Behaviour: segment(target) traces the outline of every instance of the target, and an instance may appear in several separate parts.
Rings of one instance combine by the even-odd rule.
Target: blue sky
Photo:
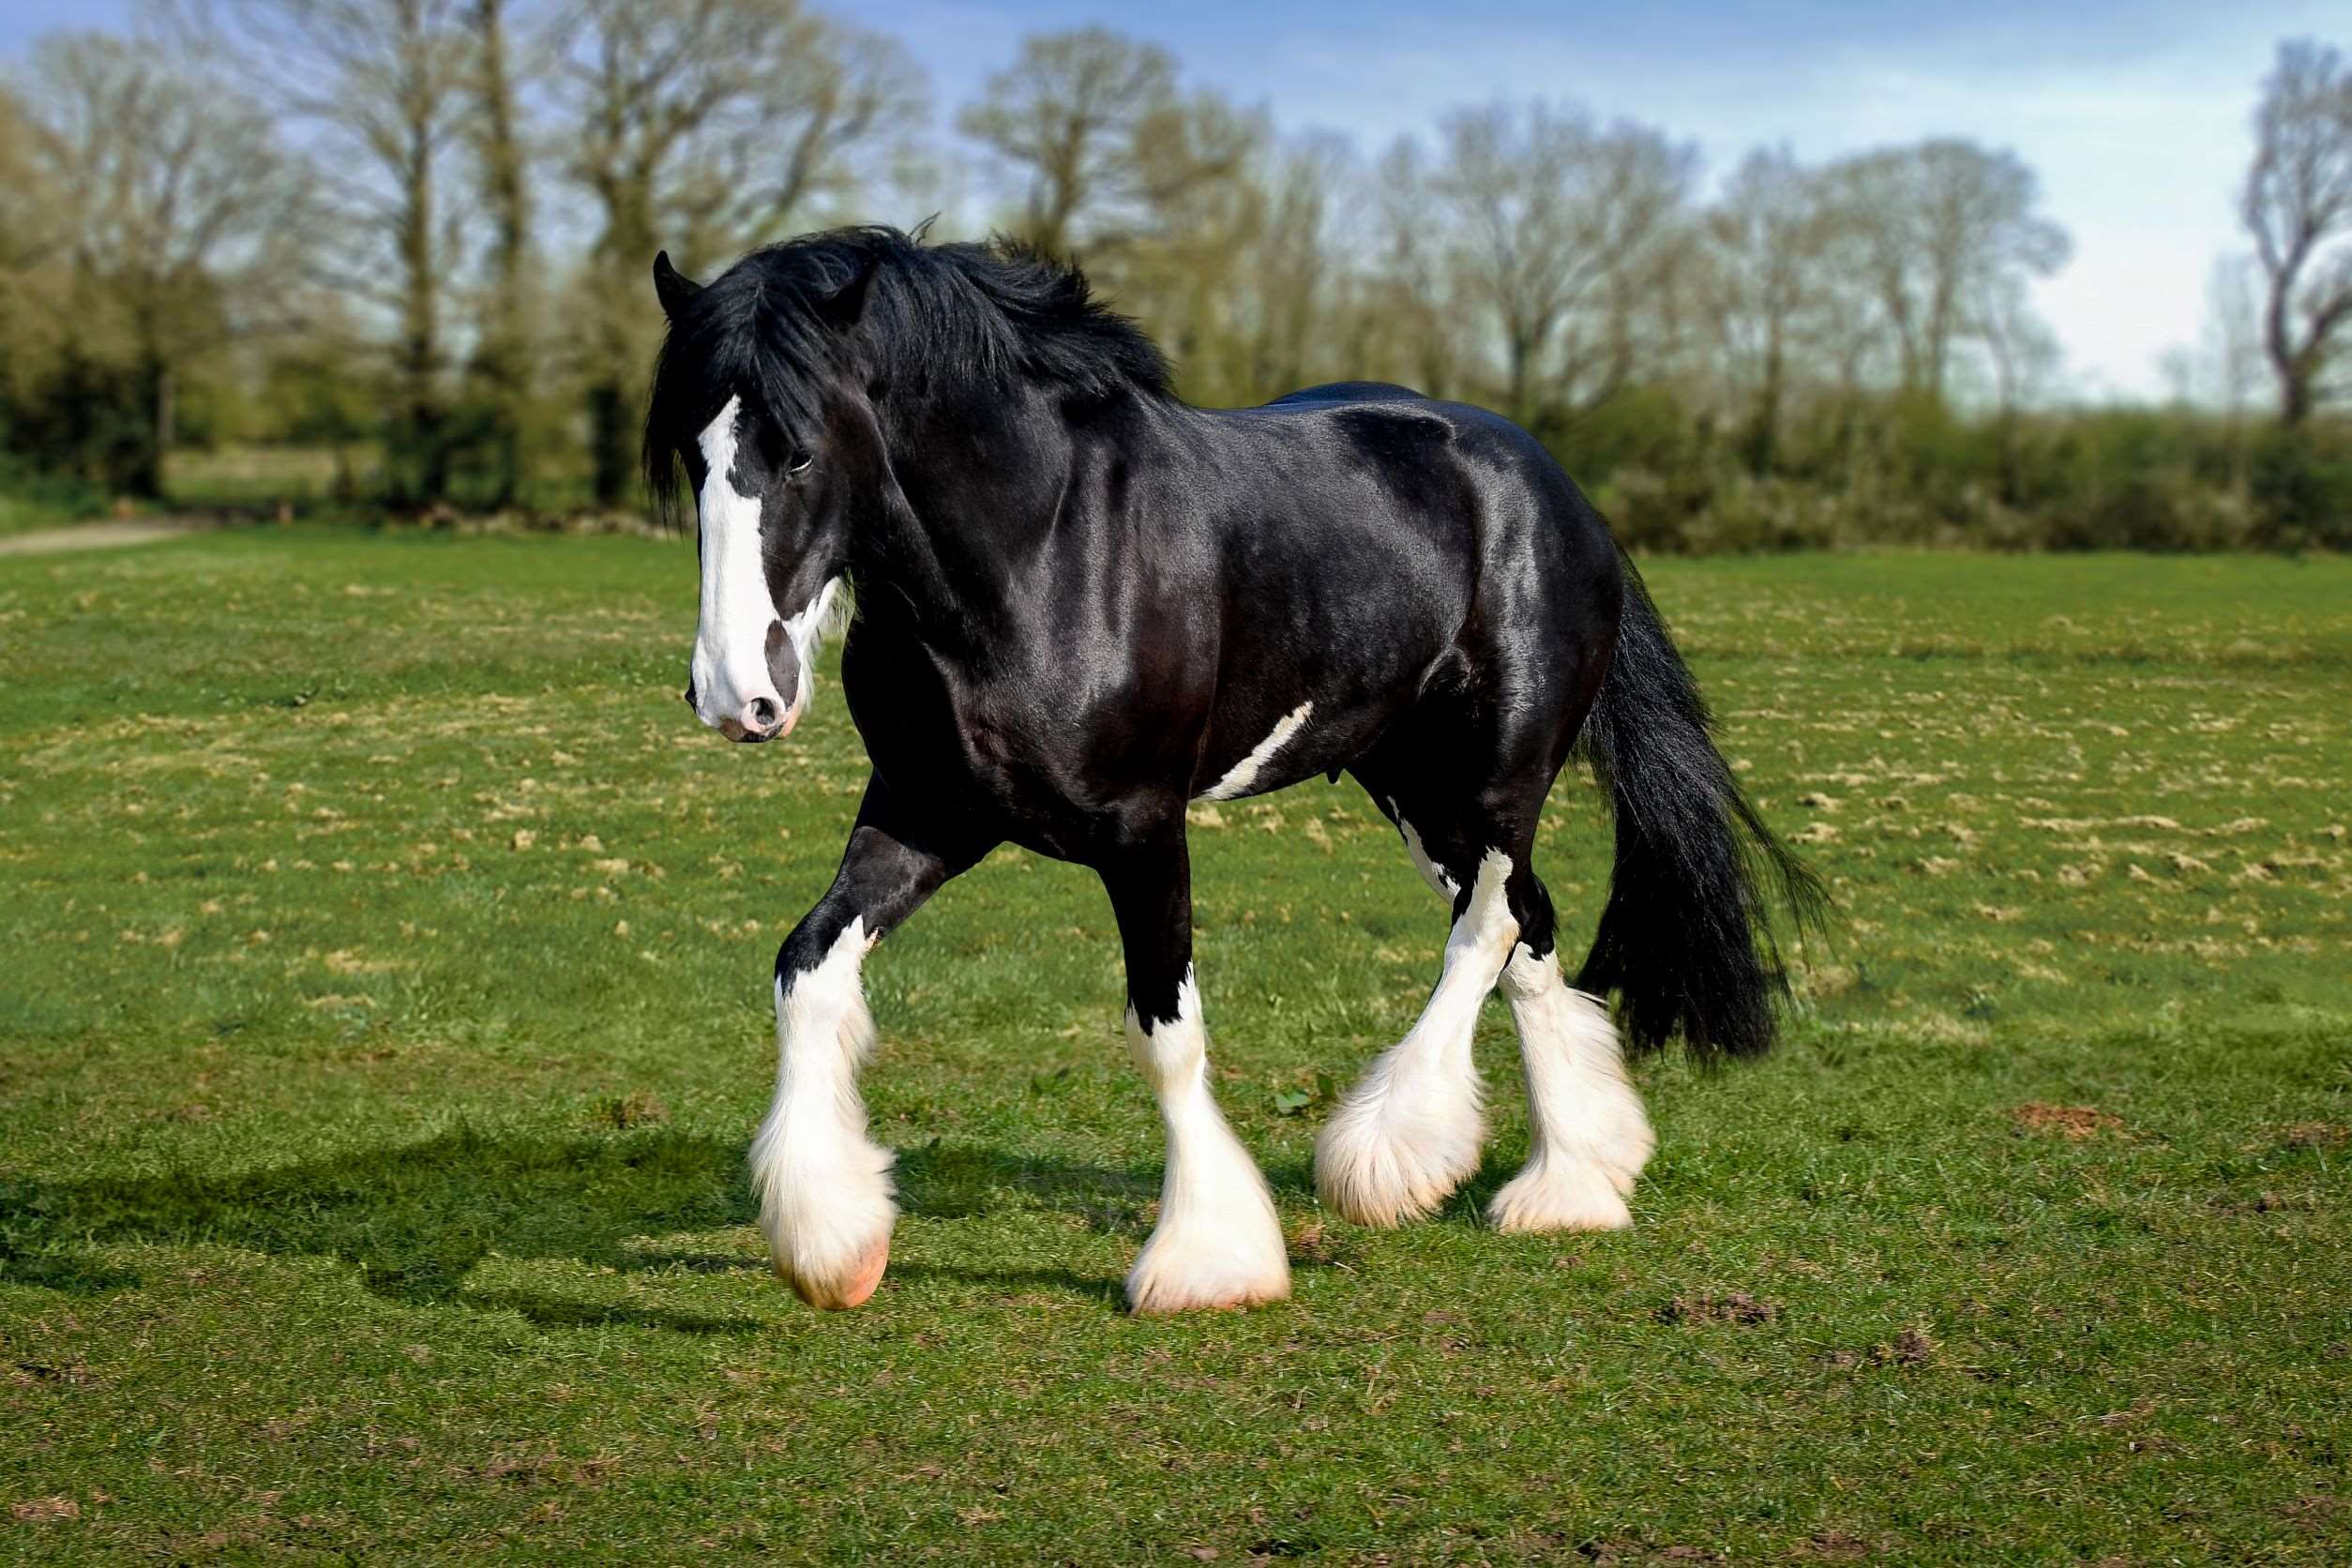
[[[2231,5],[1990,0],[1964,7],[1749,0],[1737,4],[1459,5],[1205,0],[1128,8],[1070,1],[867,0],[827,9],[902,38],[928,69],[942,106],[963,101],[1027,32],[1098,22],[1168,45],[1195,81],[1269,107],[1282,128],[1340,130],[1372,152],[1401,130],[1425,131],[1449,107],[1502,97],[1577,99],[1604,117],[1643,119],[1700,145],[1710,178],[1728,171],[1750,145],[1787,143],[1807,159],[1935,134],[1958,134],[2015,149],[2043,175],[2046,210],[2074,235],[2074,260],[2038,294],[2065,348],[2073,391],[2160,394],[2159,355],[2196,338],[2212,259],[2239,246],[2231,195],[2250,151],[2249,112],[2278,38],[2307,33],[2352,47],[2352,19],[2342,0]],[[51,27],[124,25],[136,0],[0,0],[0,54]]]

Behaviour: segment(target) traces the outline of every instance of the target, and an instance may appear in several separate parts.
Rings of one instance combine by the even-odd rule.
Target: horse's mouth
[[[736,719],[721,719],[716,728],[724,738],[739,744],[757,745],[782,739],[790,732],[793,726],[789,719],[775,729],[764,731],[751,731]]]

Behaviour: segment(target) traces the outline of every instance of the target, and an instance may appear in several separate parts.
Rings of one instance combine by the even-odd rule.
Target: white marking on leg
[[[707,466],[698,513],[701,577],[698,631],[690,667],[697,716],[714,729],[740,723],[751,701],[764,697],[783,712],[785,696],[776,690],[765,655],[767,629],[779,619],[768,584],[761,532],[761,504],[757,497],[742,495],[732,486],[741,398],[732,397],[698,440]]]
[[[1265,738],[1206,792],[1205,799],[1225,800],[1239,797],[1250,792],[1261,771],[1304,724],[1312,714],[1314,704],[1311,700],[1301,704],[1278,721]]]
[[[867,943],[862,919],[853,918],[815,968],[776,980],[779,1063],[775,1098],[748,1155],[753,1185],[775,1267],[808,1300],[827,1306],[857,1305],[878,1279],[895,1215],[889,1151],[871,1142],[855,1074],[874,1039],[874,1027],[863,995],[859,971]]]
[[[1287,1298],[1290,1290],[1285,1244],[1264,1177],[1216,1108],[1207,1078],[1206,1036],[1199,994],[1189,969],[1179,988],[1176,1018],[1142,1021],[1131,1005],[1125,1019],[1131,1049],[1157,1101],[1167,1135],[1167,1162],[1158,1223],[1127,1278],[1126,1292],[1134,1312],[1157,1315],[1195,1308],[1244,1306]]]
[[[1625,1229],[1633,1221],[1625,1201],[1654,1148],[1655,1138],[1625,1067],[1619,1036],[1601,1001],[1565,985],[1555,953],[1538,958],[1520,945],[1501,979],[1517,1028],[1530,1107],[1530,1153],[1526,1167],[1492,1199],[1487,1214],[1499,1229],[1524,1231]]]
[[[1481,859],[1468,905],[1451,930],[1440,982],[1411,1032],[1375,1062],[1337,1108],[1317,1141],[1316,1176],[1320,1200],[1359,1223],[1390,1226],[1428,1214],[1476,1168],[1484,1130],[1472,1043],[1479,1008],[1507,962],[1517,930],[1504,893],[1512,861],[1498,849]]]
[[[1419,835],[1401,814],[1396,802],[1391,799],[1390,810],[1416,868],[1432,890],[1450,902],[1458,895],[1458,884],[1451,874],[1428,856]]]

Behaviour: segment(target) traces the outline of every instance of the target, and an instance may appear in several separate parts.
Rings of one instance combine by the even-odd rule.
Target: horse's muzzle
[[[796,716],[782,710],[775,699],[761,695],[748,701],[740,716],[721,717],[713,725],[724,738],[739,743],[755,744],[782,738],[792,730]],[[696,690],[690,684],[682,695],[686,704],[700,716]]]
[[[725,738],[738,743],[755,744],[780,739],[789,733],[793,725],[789,715],[779,719],[772,717],[763,722],[747,722],[751,716],[747,710],[746,721],[733,718],[722,719],[716,728]],[[753,704],[754,708],[773,708],[773,704],[761,700]]]

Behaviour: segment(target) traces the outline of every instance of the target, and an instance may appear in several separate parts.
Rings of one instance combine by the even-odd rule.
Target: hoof
[[[1319,1202],[1355,1224],[1387,1229],[1422,1218],[1437,1211],[1480,1164],[1484,1131],[1477,1078],[1465,1060],[1455,1067],[1421,1069],[1400,1076],[1390,1061],[1411,1047],[1410,1037],[1368,1068],[1364,1079],[1345,1096],[1317,1138],[1313,1172]]]
[[[1500,1231],[1523,1233],[1591,1232],[1629,1229],[1634,1223],[1624,1197],[1633,1181],[1594,1166],[1534,1168],[1522,1172],[1496,1194],[1486,1210],[1490,1223]]]
[[[778,1270],[803,1302],[815,1308],[831,1311],[848,1310],[863,1304],[874,1294],[886,1269],[889,1254],[889,1239],[886,1234],[861,1259],[842,1274],[832,1278],[813,1279],[795,1274],[779,1265]]]
[[[1289,1299],[1290,1291],[1287,1262],[1277,1272],[1259,1274],[1256,1278],[1233,1277],[1187,1282],[1160,1274],[1146,1279],[1140,1273],[1130,1277],[1126,1286],[1131,1314],[1140,1317],[1162,1317],[1195,1311],[1235,1311]]]
[[[1345,1109],[1319,1139],[1314,1167],[1319,1201],[1354,1224],[1378,1228],[1394,1228],[1433,1214],[1478,1167],[1482,1131],[1474,1111],[1451,1124],[1436,1123],[1423,1127],[1418,1138],[1399,1136],[1371,1118],[1351,1115]]]

